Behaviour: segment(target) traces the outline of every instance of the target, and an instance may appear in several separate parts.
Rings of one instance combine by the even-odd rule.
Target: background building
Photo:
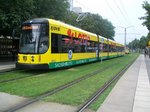
[[[73,7],[73,12],[78,13],[76,14],[82,13],[82,8],[80,7]]]
[[[70,11],[74,10],[73,9],[73,0],[68,0],[68,1],[70,5]]]

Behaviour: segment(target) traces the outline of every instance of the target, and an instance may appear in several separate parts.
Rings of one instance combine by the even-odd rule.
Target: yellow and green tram
[[[83,30],[56,20],[50,19],[41,18],[37,18],[37,19],[28,20],[22,24],[22,30],[20,42],[20,47],[18,57],[18,61],[16,65],[16,67],[20,68],[39,69],[50,69],[64,67],[69,66],[86,63],[96,61],[103,59],[107,59],[124,55],[124,47],[123,45],[111,40],[107,39],[103,37]]]

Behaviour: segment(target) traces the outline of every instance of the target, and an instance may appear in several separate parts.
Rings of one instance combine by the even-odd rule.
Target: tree
[[[145,1],[142,6],[143,6],[143,7],[146,11],[146,16],[139,18],[145,20],[143,23],[143,25],[145,25],[149,31],[148,35],[147,36],[148,40],[150,40],[150,4],[146,1]]]
[[[63,20],[66,14],[65,14],[69,6],[67,0],[0,0],[0,35],[7,36],[11,36],[14,29],[19,32],[20,27],[23,21],[34,18],[44,17],[43,18],[49,17],[47,18],[53,18],[61,20]]]
[[[131,49],[145,49],[148,45],[148,38],[144,36],[143,36],[139,39],[140,40],[136,39],[129,43],[128,47]]]
[[[115,34],[114,30],[114,26],[106,19],[103,19],[100,15],[96,14],[91,14],[89,13],[86,18],[81,21],[83,22],[76,22],[76,18],[79,16],[73,12],[68,11],[69,7],[68,0],[0,0],[0,35],[7,36],[11,36],[13,31],[17,31],[18,33],[22,23],[23,22],[26,20],[34,18],[53,18],[57,20],[65,21],[65,22],[81,28],[90,32],[103,36],[107,38],[113,39],[114,34]]]
[[[145,49],[148,45],[148,40],[150,40],[150,32],[149,31],[148,35],[147,36],[147,37],[142,36],[140,39],[141,40],[138,40],[136,39],[129,43],[129,48],[132,49],[137,48],[141,49]],[[148,12],[146,12],[146,16],[139,18],[145,20],[143,23],[143,25],[145,25],[146,26],[148,30],[150,31],[150,5],[146,0],[143,5],[142,4],[143,8]]]
[[[145,49],[147,47],[148,43],[148,38],[144,36],[143,35],[140,39],[139,44],[139,48],[141,49]]]
[[[144,26],[145,24],[147,28],[150,32],[150,5],[146,0],[143,5],[143,7],[147,12],[146,11],[146,16],[141,18],[142,19],[146,20],[145,21],[143,24]]]
[[[35,6],[34,13],[37,15],[35,16],[39,18],[41,17],[48,18],[52,18],[62,20],[64,20],[64,18],[66,14],[67,10],[69,7],[68,0],[33,0],[34,2],[34,8]]]
[[[103,19],[100,15],[96,14],[92,14],[90,13],[86,14],[86,17],[81,21],[77,22],[76,20],[78,16],[79,15],[71,11],[68,11],[66,14],[64,21],[68,24],[71,24],[72,25],[80,28],[87,31],[100,35],[113,40],[114,34],[115,34],[114,27],[111,22],[110,23],[107,19]]]
[[[77,27],[80,27],[80,22],[79,24],[76,20],[78,16],[79,15],[72,11],[67,11],[66,15],[65,16],[63,21],[68,24],[70,24]]]
[[[0,8],[0,35],[7,36],[11,36],[14,29],[19,29],[19,27],[23,21],[32,17],[31,15],[33,14],[32,9],[33,11],[33,1],[31,0],[12,0],[14,1],[10,0],[0,0],[0,5],[1,3]]]
[[[131,49],[135,50],[140,48],[139,45],[140,41],[137,39],[133,40],[133,41],[129,43],[128,47]]]
[[[85,30],[89,31],[102,36],[113,40],[113,37],[115,33],[114,28],[116,28],[112,25],[113,24],[106,19],[103,19],[100,15],[96,14],[92,14],[90,13],[86,16],[87,17],[83,19],[80,23],[80,27]]]

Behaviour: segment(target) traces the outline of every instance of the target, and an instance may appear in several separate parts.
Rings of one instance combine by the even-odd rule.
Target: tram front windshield
[[[48,25],[46,24],[26,24],[22,26],[22,32],[20,42],[20,48],[19,53],[28,54],[38,54],[45,53],[48,49],[49,44],[48,41]]]

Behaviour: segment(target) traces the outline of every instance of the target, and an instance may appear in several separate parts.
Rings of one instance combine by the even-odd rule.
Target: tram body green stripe
[[[108,56],[97,58],[81,59],[82,60],[73,60],[61,62],[53,62],[48,64],[49,68],[51,69],[65,67],[76,65],[87,63],[96,61],[105,60],[110,58],[119,57],[116,55],[112,56]]]
[[[49,63],[49,67],[50,69],[53,68],[58,68],[70,66],[81,64],[86,63],[97,61],[98,61],[98,58],[89,58],[91,59],[87,59],[75,60],[67,61],[61,62],[57,62]]]

